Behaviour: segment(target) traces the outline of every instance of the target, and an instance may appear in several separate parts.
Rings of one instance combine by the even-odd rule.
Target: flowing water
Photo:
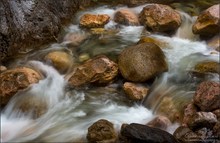
[[[172,37],[160,35],[150,35],[161,41],[166,43],[162,48],[166,56],[169,67],[169,71],[158,77],[152,85],[150,93],[143,103],[134,103],[128,100],[121,89],[121,81],[109,85],[104,87],[91,87],[81,90],[72,89],[67,86],[67,78],[41,59],[47,53],[54,50],[64,50],[73,54],[77,59],[79,55],[86,54],[91,57],[101,54],[104,54],[115,60],[117,56],[124,48],[137,42],[144,35],[143,31],[144,27],[140,26],[123,26],[117,25],[114,21],[110,21],[105,27],[105,29],[118,31],[113,34],[104,34],[100,36],[93,36],[85,41],[75,53],[70,50],[67,42],[56,43],[47,47],[47,48],[29,53],[10,65],[13,66],[25,65],[41,71],[45,78],[38,83],[30,86],[29,88],[19,92],[13,97],[5,108],[1,112],[1,141],[6,142],[28,142],[32,141],[41,142],[67,142],[86,141],[86,135],[88,127],[99,119],[106,119],[113,123],[116,130],[119,131],[120,127],[123,123],[138,123],[145,124],[154,118],[157,111],[161,106],[161,102],[165,96],[171,97],[175,102],[177,108],[181,108],[190,101],[194,93],[196,84],[201,79],[193,78],[188,74],[195,64],[201,61],[206,60],[219,61],[219,53],[215,54],[211,54],[212,52],[203,41],[199,41],[198,37],[192,34],[191,28],[195,18],[190,16],[184,12],[180,12],[183,20],[182,25]],[[84,11],[78,13],[70,26],[66,28],[63,34],[76,33],[83,34],[87,32],[82,30],[78,27],[79,17],[84,13],[107,14],[112,18],[116,10],[125,7],[118,7],[110,8],[107,6],[102,6],[97,8]],[[17,107],[25,100],[31,100],[33,99],[46,104],[48,108],[47,112],[38,118],[34,118],[33,112],[23,113]],[[216,73],[206,78],[217,81],[219,77]],[[168,129],[171,134],[179,124],[175,124]],[[142,6],[131,9],[137,13],[144,7]]]

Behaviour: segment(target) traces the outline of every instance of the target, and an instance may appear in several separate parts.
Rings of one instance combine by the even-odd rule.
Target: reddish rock
[[[167,117],[163,116],[158,116],[151,121],[147,123],[148,126],[161,129],[162,130],[166,130],[172,123],[171,122]]]
[[[194,99],[194,104],[195,104],[203,111],[212,111],[216,109],[220,109],[220,84],[216,82],[210,81],[207,81],[203,82],[198,86],[193,99]]]
[[[114,143],[116,141],[117,137],[117,136],[112,123],[106,120],[102,119],[96,122],[88,128],[87,138],[89,142],[94,143],[99,143],[97,142],[104,143]]]
[[[123,50],[119,56],[118,64],[121,73],[124,78],[130,81],[137,82],[142,82],[146,81],[155,77],[159,74],[168,70],[168,68],[163,51],[156,45],[152,43],[142,43],[144,44],[140,44],[126,48]]]
[[[120,24],[127,25],[137,25],[135,26],[139,25],[139,22],[138,17],[135,13],[128,9],[122,9],[118,10],[115,14],[114,19],[114,21]]]
[[[189,128],[193,130],[193,131],[204,127],[211,129],[213,128],[213,127],[217,122],[217,120],[216,115],[211,112],[196,112],[193,116],[188,122],[187,124]]]
[[[76,68],[75,72],[73,74],[69,80],[69,84],[73,86],[80,86],[82,85],[91,83],[104,84],[111,82],[118,74],[118,68],[117,64],[112,61],[105,56],[99,56],[87,61],[83,64]]]
[[[215,137],[219,137],[218,139],[220,140],[220,121],[218,121],[213,128],[213,130]]]
[[[27,88],[30,85],[34,83],[37,83],[42,77],[40,74],[32,69],[24,67],[19,67],[21,68],[16,68],[8,70],[4,72],[0,73],[0,88],[1,106],[2,106],[6,105],[11,98],[20,90]]]
[[[198,17],[194,25],[193,26],[193,33],[205,36],[213,36],[218,33],[220,32],[220,12],[219,14],[220,8],[220,4],[216,4],[218,5],[215,5],[202,12]]]
[[[190,129],[189,128],[184,126],[181,126],[177,128],[173,134],[173,135],[179,142],[183,143],[187,143],[193,140],[197,140],[200,138],[198,138],[196,133],[195,133]]]
[[[80,19],[80,25],[81,27],[90,28],[103,28],[105,24],[107,24],[109,22],[110,18],[107,14],[96,15],[90,14],[87,14],[83,15]]]
[[[144,87],[140,85],[129,82],[125,82],[123,86],[123,88],[125,92],[129,99],[134,100],[134,101],[141,100],[145,98],[148,92],[148,88]]]
[[[153,5],[148,5],[145,7],[144,7],[139,16],[139,20],[141,24],[142,24],[148,28],[155,32],[167,32],[169,33],[175,31],[181,24],[181,17],[179,13],[170,7],[166,5],[156,4],[151,4]]]
[[[186,108],[184,110],[184,116],[182,124],[183,126],[187,126],[187,124],[191,119],[192,117],[193,119],[193,115],[195,115],[198,110],[195,106],[195,105],[191,103],[189,104],[188,104]]]

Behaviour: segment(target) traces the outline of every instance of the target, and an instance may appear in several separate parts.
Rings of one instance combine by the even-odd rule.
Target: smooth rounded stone
[[[136,101],[141,100],[145,98],[147,94],[149,89],[139,84],[137,84],[129,82],[125,82],[123,86],[124,91],[129,99]]]
[[[168,43],[167,43],[164,41],[160,41],[160,40],[153,37],[142,37],[138,42],[138,44],[145,43],[153,43],[160,47],[160,48],[164,48],[168,47]]]
[[[216,73],[220,74],[220,64],[218,62],[212,61],[204,61],[202,62],[201,62],[195,65],[194,70],[194,72],[202,73],[206,74],[204,73]]]
[[[49,53],[45,56],[45,60],[53,65],[60,73],[64,73],[66,72],[72,67],[74,59],[73,60],[73,56],[66,52],[62,51],[53,51]]]
[[[187,123],[190,121],[194,114],[196,114],[196,113],[198,110],[196,106],[192,103],[191,103],[189,104],[188,104],[184,110],[184,115],[182,123],[183,126],[187,126]]]
[[[183,143],[187,143],[191,141],[195,141],[199,139],[196,133],[195,133],[187,127],[183,126],[181,126],[177,128],[173,134],[173,135],[179,142]]]
[[[216,115],[211,112],[196,112],[192,117],[192,119],[191,117],[188,123],[187,122],[188,127],[194,131],[204,127],[211,129],[212,129],[215,124],[217,123],[217,119]]]
[[[1,65],[0,68],[0,73],[6,71],[8,69],[6,67]]]
[[[220,34],[219,34],[215,36],[214,37],[207,41],[207,45],[212,48],[220,52]]]
[[[153,128],[148,126],[134,123],[132,123],[132,124],[124,126],[121,129],[120,134],[122,137],[120,138],[126,141],[126,142],[135,143],[170,143],[177,143],[177,141],[171,134],[167,132],[157,128]],[[121,142],[123,142],[122,140]]]
[[[220,8],[220,4],[215,4],[217,5],[214,5],[202,12],[198,17],[192,28],[194,34],[198,34],[204,36],[211,37],[220,32],[220,13],[219,15]]]
[[[19,68],[10,69],[4,72],[0,73],[0,88],[1,106],[2,106],[6,105],[9,101],[18,91],[26,88],[32,84],[39,82],[42,78],[41,74],[34,70],[26,67],[17,67]]]
[[[103,55],[102,56],[98,56],[94,58],[87,61],[81,65],[77,67],[73,74],[68,81],[70,85],[75,86],[80,86],[91,83],[98,84],[106,84],[112,81],[118,74],[118,68],[117,64],[112,61],[107,57]]]
[[[105,24],[107,24],[109,22],[110,18],[107,14],[94,15],[92,14],[87,14],[83,15],[80,19],[80,26],[86,28],[103,28]]]
[[[216,116],[219,121],[220,119],[220,109],[216,109],[218,110],[214,110],[213,112]]]
[[[170,126],[171,126],[172,123],[171,122],[167,117],[163,116],[158,116],[156,117],[152,120],[146,124],[148,126],[161,129],[161,130],[165,130]]]
[[[84,62],[90,59],[90,55],[87,53],[82,53],[81,55],[80,53],[78,60],[79,58],[79,62]]]
[[[181,17],[179,13],[170,7],[166,5],[158,4],[153,4],[145,6],[139,15],[139,19],[140,23],[144,25],[147,28],[155,32],[161,32],[170,33],[176,31],[177,29],[181,24]]]
[[[198,85],[198,86],[195,93],[194,98],[193,96],[194,104],[195,104],[203,111],[212,111],[216,109],[220,109],[220,84],[216,82],[210,81],[205,81]]]
[[[144,44],[140,44],[129,47],[124,49],[119,56],[118,61],[119,69],[123,77],[129,81],[138,82],[144,82],[150,79],[154,78],[159,74],[168,70],[168,68],[163,51],[156,45],[152,43],[142,43]]]
[[[71,46],[78,46],[82,43],[88,38],[88,34],[82,33],[70,33],[66,35],[63,40],[64,42],[65,43]]]
[[[88,128],[87,138],[89,142],[94,143],[112,143],[116,142],[117,136],[117,135],[112,123],[107,120],[103,119],[99,120],[93,124]]]
[[[129,25],[136,26],[140,25],[139,23],[138,16],[139,15],[137,15],[132,11],[129,9],[121,9],[117,11],[114,16],[114,21],[117,23],[124,25]]]

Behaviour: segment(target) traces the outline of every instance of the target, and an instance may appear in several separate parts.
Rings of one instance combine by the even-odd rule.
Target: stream
[[[163,107],[162,100],[166,97],[171,97],[178,109],[190,102],[195,91],[196,86],[200,79],[191,77],[189,73],[197,63],[206,60],[210,60],[219,62],[219,53],[209,48],[204,41],[201,41],[198,36],[194,35],[191,31],[192,25],[196,18],[189,15],[183,11],[179,11],[183,21],[181,27],[171,36],[152,34],[150,36],[162,42],[166,43],[161,48],[166,56],[169,67],[169,71],[162,74],[155,80],[151,86],[150,93],[143,102],[133,102],[127,99],[122,88],[122,81],[117,81],[104,87],[88,87],[84,89],[74,89],[67,86],[66,74],[61,74],[51,66],[44,62],[45,61],[41,58],[49,52],[57,50],[63,50],[72,53],[80,64],[79,56],[86,55],[90,58],[100,54],[106,55],[111,59],[115,61],[122,50],[128,46],[137,43],[143,35],[144,26],[123,26],[119,25],[112,20],[105,26],[105,29],[115,31],[113,34],[105,34],[92,36],[83,42],[77,50],[69,49],[68,44],[64,41],[59,42],[49,45],[41,49],[22,54],[12,63],[9,64],[9,67],[22,66],[26,65],[42,72],[45,78],[38,83],[31,85],[29,88],[19,92],[12,98],[5,108],[1,110],[1,142],[63,142],[86,141],[87,128],[100,119],[105,119],[113,123],[116,130],[120,132],[120,128],[123,123],[136,123],[145,124],[153,119],[160,108]],[[84,13],[101,14],[108,14],[113,19],[114,14],[118,9],[125,8],[125,6],[112,7],[106,6],[100,6],[95,8],[81,11],[76,14],[69,26],[64,28],[64,30],[60,35],[61,38],[70,33],[75,33],[84,34],[87,33],[78,26],[79,19]],[[48,106],[48,111],[39,118],[35,119],[31,113],[23,113],[16,108],[19,104],[25,100],[29,100],[31,97],[46,103]],[[213,74],[207,77],[210,80],[219,82],[219,74]],[[173,133],[179,124],[175,122],[168,128],[168,132]],[[131,9],[138,14],[146,4]]]

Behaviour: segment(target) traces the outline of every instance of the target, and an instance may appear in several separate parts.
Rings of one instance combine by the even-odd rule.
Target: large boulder
[[[220,12],[219,14],[220,8],[220,4],[217,4],[213,6],[202,12],[198,17],[196,21],[193,26],[192,31],[193,29],[193,33],[208,37],[213,36],[218,33],[220,32]]]
[[[92,125],[88,128],[87,138],[89,142],[94,143],[99,143],[97,142],[104,143],[114,143],[116,141],[117,137],[117,135],[112,123],[106,120],[102,119],[100,120],[99,120]]]
[[[167,64],[165,60],[165,56],[162,50],[156,45],[152,43],[142,43],[144,44],[140,44],[133,46],[129,47],[123,50],[119,57],[118,63],[119,67],[121,73],[124,78],[130,81],[137,82],[143,82],[155,77],[159,74],[168,70],[168,68]]]
[[[30,85],[34,83],[37,83],[43,77],[39,73],[32,69],[24,67],[20,67],[20,68],[11,69],[6,71],[2,73],[0,73],[0,88],[1,106],[2,106],[6,105],[11,98],[20,90],[27,88]]]
[[[49,53],[45,56],[45,60],[53,65],[60,73],[64,73],[66,72],[72,67],[73,63],[73,56],[66,52],[62,51],[53,51]]]
[[[62,24],[64,24],[71,20],[73,15],[79,8],[89,4],[91,0],[63,0],[59,1],[49,0],[25,0],[19,1],[21,0],[1,0],[0,3],[0,53],[0,61],[20,51],[24,51],[33,49],[52,41],[55,41],[58,34],[61,28]]]
[[[177,143],[177,141],[172,135],[167,132],[160,129],[149,127],[148,126],[134,123],[131,123],[133,124],[123,126],[121,129],[121,135],[124,140],[129,143]]]
[[[135,13],[128,9],[122,9],[118,10],[115,14],[114,19],[114,21],[120,24],[127,25],[137,25],[135,26],[139,25],[138,15],[135,14]]]
[[[147,28],[155,32],[163,32],[167,33],[174,32],[181,24],[181,17],[179,13],[170,7],[166,5],[156,4],[151,4],[153,5],[148,5],[145,7],[143,9],[139,15],[139,19],[140,23],[144,25]]]
[[[204,82],[203,82],[199,85],[198,86],[193,99],[195,104],[203,111],[212,111],[216,109],[220,109],[220,84],[216,82],[210,81],[206,81]]]
[[[80,18],[80,26],[86,28],[103,28],[105,25],[106,24],[109,22],[110,18],[111,17],[106,14],[95,15],[91,14],[86,14],[84,15]]]
[[[98,56],[93,59],[87,61],[83,64],[76,68],[76,69],[73,74],[69,80],[69,84],[73,86],[79,86],[91,83],[104,84],[111,82],[118,74],[118,68],[117,64],[112,61],[105,56]]]
[[[145,98],[147,94],[149,89],[143,86],[133,83],[129,82],[125,82],[123,86],[124,91],[128,97],[130,99],[136,101],[141,100]]]

